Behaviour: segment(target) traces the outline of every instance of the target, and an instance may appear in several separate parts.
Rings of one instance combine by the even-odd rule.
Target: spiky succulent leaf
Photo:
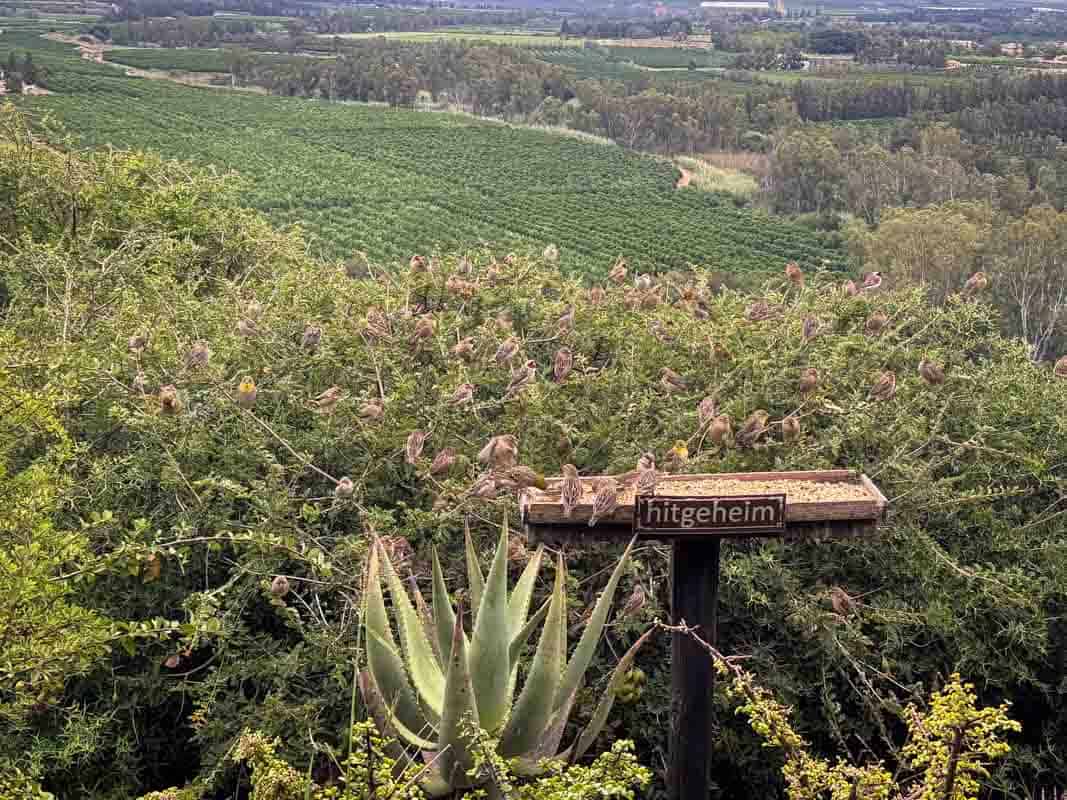
[[[525,624],[543,553],[543,547],[538,547],[525,567],[511,594],[508,604],[508,614],[511,639],[515,637]]]
[[[512,639],[509,649],[509,660],[513,667],[517,666],[520,657],[523,649],[535,630],[548,614],[551,604],[550,598],[534,613],[519,632]]]
[[[575,761],[581,758],[593,743],[602,730],[613,705],[617,691],[624,681],[627,673],[631,668],[637,653],[656,629],[650,628],[633,644],[616,665],[608,684],[598,703],[593,715],[588,724],[582,731],[574,745],[563,755],[571,761]]]
[[[408,579],[410,590],[418,616],[422,624],[423,630],[435,658],[440,668],[444,669],[447,654],[443,654],[439,646],[436,633],[435,622],[432,613],[420,591],[416,578],[412,575]]]
[[[433,612],[439,651],[446,660],[450,657],[451,641],[455,625],[456,616],[450,601],[448,591],[444,581],[443,575],[436,547],[432,551],[432,578],[433,582],[432,599]]]
[[[522,690],[501,737],[499,748],[501,755],[508,758],[527,754],[534,750],[541,739],[551,717],[553,701],[562,676],[559,667],[561,661],[559,629],[565,627],[566,622],[563,616],[563,599],[565,591],[563,579],[562,556],[559,556],[555,582],[549,610],[534,659]]]
[[[467,773],[473,767],[473,755],[470,748],[469,735],[469,725],[478,723],[479,718],[475,691],[472,683],[465,637],[462,632],[462,612],[457,616],[452,639],[444,695],[444,703],[439,745],[441,750],[440,765],[440,774],[453,788],[464,785]]]
[[[576,692],[582,679],[592,660],[603,629],[606,622],[617,586],[629,562],[629,556],[636,539],[632,539],[617,564],[605,588],[600,596],[588,621],[577,646],[568,664],[556,696],[554,707],[559,708]]]
[[[437,748],[436,743],[419,735],[402,721],[397,714],[394,706],[387,702],[370,670],[365,670],[359,674],[360,690],[366,705],[380,731],[387,735],[393,734],[413,746],[426,750],[433,750]],[[376,634],[369,633],[368,640],[375,638]]]
[[[470,608],[476,610],[480,607],[485,580],[479,563],[477,553],[470,532],[469,525],[465,529],[465,545],[468,576],[468,585],[470,600]]]
[[[445,678],[441,668],[434,657],[421,620],[382,546],[377,543],[380,560],[397,619],[401,642],[409,673],[419,696],[434,716],[441,716]]]
[[[471,637],[470,650],[470,672],[477,699],[481,727],[494,734],[499,730],[507,715],[510,705],[508,691],[510,631],[508,621],[507,571],[507,523],[501,527],[500,541],[486,580]]]
[[[385,606],[380,579],[380,566],[376,549],[372,548],[368,564],[364,617],[367,634],[366,646],[368,665],[375,678],[377,688],[387,704],[406,727],[417,730],[425,726],[426,721],[408,681],[404,661],[396,647]]]

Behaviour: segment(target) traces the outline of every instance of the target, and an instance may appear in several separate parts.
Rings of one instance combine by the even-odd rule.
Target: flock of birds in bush
[[[476,456],[485,469],[467,490],[468,497],[488,499],[534,487],[546,490],[545,476],[518,462],[518,440],[511,434],[492,436]],[[773,423],[767,411],[757,408],[735,430],[730,415],[720,413],[715,397],[701,399],[697,409],[698,433],[716,445],[751,448],[770,433],[772,426],[780,427],[783,440],[789,444],[802,436],[801,423],[795,415]],[[661,471],[654,452],[642,453],[633,471],[621,475],[596,477],[588,526],[594,526],[616,511],[622,486],[632,485],[637,494],[654,494]],[[647,274],[638,274],[630,284],[626,259],[620,257],[608,275],[608,287],[594,286],[584,292],[584,300],[593,307],[606,303],[609,291],[621,291],[624,306],[632,310],[651,310],[666,302],[667,287]],[[509,334],[492,353],[492,363],[511,370],[503,401],[519,397],[540,378],[537,361],[519,358],[524,343],[511,330],[511,320],[506,312],[497,321],[499,328]],[[576,466],[568,463],[562,466],[562,480],[551,490],[559,495],[565,517],[570,518],[585,492]],[[464,257],[444,284],[446,292],[468,300],[480,290],[471,262]],[[395,341],[394,327],[382,309],[373,306],[365,316],[363,334],[369,343]],[[408,343],[416,352],[433,338],[438,326],[431,312],[416,317]],[[674,302],[702,321],[710,317],[701,290],[686,286]],[[839,288],[846,296],[877,292],[885,285],[881,272],[866,273],[859,285],[850,279]],[[889,402],[896,393],[897,375],[888,370],[881,372],[869,389],[870,399]],[[232,397],[238,406],[251,414],[259,393],[254,378],[247,374],[239,383]],[[181,414],[184,405],[177,386],[171,383],[158,389],[158,407],[163,414]],[[573,352],[564,345],[555,352],[550,379],[559,384],[567,380],[574,365]],[[335,384],[310,401],[317,414],[331,415],[346,393]],[[249,338],[261,333],[256,321],[264,310],[254,299],[236,324],[237,334]],[[670,472],[682,471],[689,457],[688,442],[680,439],[668,450],[662,466]],[[418,464],[429,434],[416,429],[408,435],[403,455],[408,465]],[[664,366],[657,386],[666,395],[688,391],[687,378]],[[747,308],[745,318],[752,323],[776,318],[783,309],[758,299]],[[212,356],[208,342],[198,340],[184,356],[189,369],[205,367]],[[362,402],[357,414],[365,424],[374,424],[386,414],[383,397]],[[467,335],[450,348],[450,355],[469,364],[479,357],[475,338]],[[446,446],[435,455],[428,469],[431,475],[445,474],[456,462],[456,449]],[[918,373],[928,385],[939,386],[946,380],[943,366],[925,359],[919,363]],[[320,326],[308,322],[300,338],[300,348],[310,353],[318,350],[324,332]],[[445,401],[452,407],[470,406],[474,401],[476,385],[465,381]],[[818,368],[804,368],[797,387],[802,396],[817,390],[821,378]],[[499,263],[494,257],[484,275],[484,281],[494,286],[516,257],[510,254]],[[987,288],[989,281],[982,271],[967,279],[961,294],[972,297]],[[341,501],[354,495],[356,485],[348,476],[335,479],[334,495]],[[785,266],[785,278],[796,291],[804,287],[805,275],[793,261]],[[865,332],[877,337],[890,320],[877,311],[866,319]],[[431,273],[436,261],[415,254],[408,265],[412,273]],[[575,305],[568,305],[556,322],[563,335],[574,329]],[[802,334],[806,341],[822,333],[819,321],[811,316],[803,321]],[[137,356],[148,346],[147,334],[130,337],[129,350]],[[660,341],[670,341],[671,335],[657,319],[649,328]],[[1058,379],[1067,379],[1066,355],[1056,362],[1052,371]],[[146,375],[138,370],[133,389],[146,393]],[[730,353],[716,342],[713,354],[718,361],[731,359]],[[551,264],[558,260],[558,249],[550,245],[543,254]]]

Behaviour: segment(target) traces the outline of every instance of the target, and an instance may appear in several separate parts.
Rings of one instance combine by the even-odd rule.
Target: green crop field
[[[571,38],[563,39],[557,35],[526,33],[508,33],[498,31],[442,28],[433,31],[364,33],[336,34],[321,34],[320,38],[331,39],[337,36],[342,39],[361,39],[381,37],[403,41],[422,42],[445,39],[474,42],[478,41],[517,46],[537,46],[546,45],[564,47],[580,47],[584,40]]]
[[[558,244],[563,268],[601,276],[620,253],[643,269],[683,268],[693,262],[735,272],[778,271],[789,258],[808,264],[843,264],[843,253],[830,247],[815,232],[736,205],[727,196],[674,187],[678,174],[673,165],[613,146],[456,115],[233,93],[123,76],[116,68],[78,60],[69,48],[25,34],[0,37],[0,58],[8,46],[35,45],[35,59],[49,70],[53,95],[19,101],[35,113],[48,112],[86,145],[154,149],[168,156],[239,172],[245,180],[242,200],[268,214],[277,224],[301,224],[323,254],[343,257],[358,249],[384,260],[404,260],[414,252],[477,246],[483,241],[511,249]]]
[[[610,47],[606,48],[614,58],[630,61],[642,67],[659,68],[687,68],[692,65],[698,68],[721,67],[729,65],[736,57],[736,53],[714,50],[710,51],[702,49],[675,47],[638,47]]]
[[[168,70],[191,72],[228,72],[230,68],[227,59],[227,52],[222,49],[190,48],[143,48],[129,47],[109,50],[105,54],[106,61],[141,69]],[[286,63],[300,60],[299,57],[269,54],[256,54],[257,61],[269,61],[275,63]]]

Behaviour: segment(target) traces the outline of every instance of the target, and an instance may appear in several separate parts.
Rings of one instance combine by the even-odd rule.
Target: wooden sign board
[[[758,535],[780,535],[785,531],[786,515],[786,494],[710,497],[689,497],[638,495],[635,500],[634,533],[654,536],[735,535],[743,534]]]

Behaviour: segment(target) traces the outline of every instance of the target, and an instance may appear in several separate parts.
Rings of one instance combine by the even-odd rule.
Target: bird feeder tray
[[[821,470],[815,471],[661,475],[656,488],[655,502],[671,504],[671,497],[694,506],[710,505],[716,500],[727,506],[746,500],[780,503],[778,525],[761,527],[729,526],[707,526],[691,531],[648,529],[641,520],[635,520],[635,480],[633,474],[617,476],[593,476],[582,478],[583,494],[569,517],[565,517],[560,498],[561,478],[547,478],[545,490],[528,489],[520,496],[519,503],[524,526],[531,537],[554,542],[625,538],[637,533],[643,538],[669,539],[683,537],[853,538],[873,535],[885,515],[888,502],[880,490],[866,475],[850,470]],[[591,527],[587,524],[593,511],[594,483],[602,477],[614,477],[619,487],[617,510]]]

